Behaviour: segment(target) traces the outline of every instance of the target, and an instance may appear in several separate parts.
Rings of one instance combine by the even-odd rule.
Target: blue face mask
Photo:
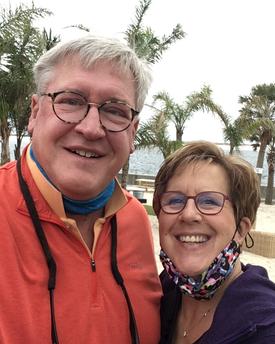
[[[198,300],[211,299],[217,290],[232,272],[240,253],[240,246],[233,238],[229,243],[219,254],[205,271],[195,278],[183,273],[178,272],[175,266],[171,260],[162,249],[160,253],[160,259],[166,271],[175,284],[179,287],[183,294],[190,296]]]
[[[103,208],[111,197],[114,191],[115,187],[115,182],[116,181],[112,180],[103,191],[94,198],[82,201],[78,200],[74,200],[69,198],[64,195],[62,195],[63,202],[65,211],[68,213],[75,215],[86,215],[90,213]],[[42,167],[39,163],[34,154],[32,147],[30,147],[30,155],[32,159],[36,164],[38,168],[45,178],[56,188],[51,181]]]
[[[113,179],[102,192],[94,198],[92,199],[82,201],[76,200],[71,199],[63,195],[62,195],[64,207],[66,212],[72,214],[86,215],[102,208],[106,205],[108,201],[111,197],[114,191],[115,187],[115,182]]]

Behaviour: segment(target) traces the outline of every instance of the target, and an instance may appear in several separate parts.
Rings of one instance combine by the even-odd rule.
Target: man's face
[[[82,200],[94,197],[102,191],[118,172],[127,160],[128,156],[134,150],[134,136],[138,125],[137,121],[133,121],[127,130],[120,132],[108,132],[100,125],[98,109],[92,106],[86,117],[79,124],[67,124],[58,119],[53,112],[51,98],[47,96],[40,97],[35,94],[32,99],[32,109],[28,129],[32,137],[32,145],[34,153],[38,161],[43,168],[53,184],[65,195],[71,198]],[[56,66],[52,79],[44,93],[52,93],[65,90],[70,90],[81,94],[90,102],[101,104],[108,100],[121,100],[126,102],[135,109],[135,85],[132,75],[125,75],[120,73],[109,63],[100,63],[88,70],[83,68],[75,59],[70,62],[66,61]]]

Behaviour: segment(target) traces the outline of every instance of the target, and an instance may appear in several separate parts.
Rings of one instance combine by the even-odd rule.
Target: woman
[[[163,163],[156,178],[153,205],[159,221],[161,251],[160,256],[164,269],[161,275],[164,295],[162,300],[161,311],[162,325],[161,344],[175,343],[180,344],[194,343],[198,344],[275,343],[275,285],[268,278],[266,270],[261,267],[241,264],[239,257],[241,245],[246,243],[260,203],[260,188],[257,175],[247,162],[235,156],[227,156],[214,144],[202,141],[187,144],[173,154]]]

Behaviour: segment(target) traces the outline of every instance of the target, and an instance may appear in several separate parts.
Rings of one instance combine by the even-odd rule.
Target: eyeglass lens
[[[78,123],[85,118],[89,110],[90,106],[86,99],[80,95],[76,93],[68,92],[63,92],[56,95],[53,102],[54,111],[58,118],[65,122],[72,123]],[[99,110],[101,124],[108,130],[115,131],[120,131],[126,129],[129,125],[132,119],[132,111],[128,104],[122,103],[115,101],[109,101],[98,106],[98,112]]]
[[[199,193],[195,196],[188,196],[184,194],[177,192],[167,192],[163,194],[162,193],[160,202],[162,210],[167,213],[178,213],[184,209],[186,205],[189,198],[194,199],[195,204],[197,208],[201,213],[206,214],[215,214],[219,213],[222,209],[225,201],[225,197],[222,193],[216,192],[205,192]]]

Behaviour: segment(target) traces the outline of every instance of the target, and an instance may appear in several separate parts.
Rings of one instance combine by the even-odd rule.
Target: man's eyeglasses
[[[117,100],[110,100],[100,104],[94,103],[90,103],[80,94],[70,91],[59,91],[61,92],[49,93],[42,93],[41,96],[49,96],[52,100],[52,107],[55,114],[61,121],[70,124],[76,124],[82,121],[87,115],[92,105],[98,108],[99,114],[99,119],[102,126],[107,130],[113,132],[120,132],[125,130],[129,127],[135,116],[136,116],[140,113],[133,109],[125,102]]]
[[[185,207],[189,199],[193,199],[196,207],[200,213],[207,215],[215,215],[221,212],[224,206],[225,200],[230,200],[230,198],[222,193],[218,192],[211,191],[201,192],[194,196],[188,196],[180,192],[174,191],[164,192],[160,197],[160,204],[161,208],[165,213],[170,214],[176,214],[181,212]]]

